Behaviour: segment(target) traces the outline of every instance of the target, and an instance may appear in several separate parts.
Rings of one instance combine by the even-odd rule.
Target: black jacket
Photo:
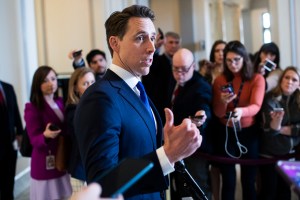
[[[0,119],[1,117],[0,124],[0,131],[1,135],[0,146],[0,158],[9,151],[13,150],[13,146],[12,144],[15,139],[16,134],[18,135],[22,135],[23,129],[16,97],[13,87],[13,86],[7,83],[0,81],[0,83],[2,86],[6,101],[6,109],[5,111],[0,113]]]
[[[268,93],[265,98],[262,108],[262,112],[264,125],[264,132],[262,136],[261,145],[261,154],[274,156],[279,155],[284,155],[290,153],[293,148],[300,143],[300,110],[299,106],[300,106],[297,102],[297,98],[300,98],[300,93],[297,89],[292,95],[288,96],[283,95],[279,97],[273,97],[272,93]],[[281,125],[283,126],[292,125],[292,136],[287,136],[280,134],[280,131],[270,128],[270,124],[271,120],[270,113],[274,108],[278,108],[280,107],[284,108],[285,113]]]

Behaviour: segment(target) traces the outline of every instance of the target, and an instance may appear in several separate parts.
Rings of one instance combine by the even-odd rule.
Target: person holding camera
[[[58,135],[66,135],[66,128],[64,112],[64,106],[63,99],[57,96],[57,91],[58,87],[57,82],[57,75],[53,68],[46,66],[40,66],[35,72],[33,77],[30,96],[30,102],[25,105],[24,117],[29,138],[32,145],[31,166],[30,195],[30,200],[37,200],[46,199],[50,200],[67,198],[71,196],[72,191],[69,174],[65,171],[59,171],[57,168],[56,162],[58,147]]]
[[[298,70],[296,67],[290,66],[285,69],[282,74],[276,87],[266,95],[262,108],[262,113],[264,121],[264,132],[262,132],[260,154],[263,158],[276,158],[286,156],[293,158],[291,154],[295,153],[295,147],[300,144],[300,93],[299,89],[300,83],[300,75]],[[277,172],[275,168],[275,160],[274,163],[263,165],[260,166],[261,186],[261,199],[271,200],[276,199],[291,199],[291,192],[289,184]]]
[[[213,85],[213,111],[218,118],[220,123],[218,127],[216,140],[219,144],[216,150],[219,155],[225,157],[229,157],[243,159],[254,159],[258,158],[258,126],[256,125],[255,116],[260,109],[264,98],[265,82],[263,76],[253,72],[253,68],[247,52],[243,44],[238,41],[231,41],[225,46],[224,53],[224,70],[223,74],[217,77]],[[231,164],[219,163],[222,176],[222,200],[235,199],[236,173],[235,164]],[[241,165],[241,178],[243,195],[243,199],[256,199],[255,181],[256,173],[256,167],[252,166]]]
[[[281,76],[282,71],[280,67],[280,52],[278,46],[273,42],[269,43],[267,43],[262,45],[259,51],[258,51],[254,60],[254,66],[255,72],[257,72],[264,76],[266,81],[266,92],[270,91],[277,86],[279,80],[280,74]]]
[[[96,80],[100,79],[105,75],[107,68],[107,63],[106,56],[105,52],[98,49],[93,49],[86,55],[86,59],[89,67],[93,70],[95,74]],[[72,59],[74,59],[73,64],[74,69],[85,67],[85,63],[83,58],[82,57],[82,50],[74,50],[69,53],[69,57]]]

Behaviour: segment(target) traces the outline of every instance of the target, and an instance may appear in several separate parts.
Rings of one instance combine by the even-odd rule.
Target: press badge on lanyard
[[[46,156],[46,169],[49,170],[55,169],[55,156],[53,155],[51,155],[51,151],[49,149],[49,154],[50,155]]]

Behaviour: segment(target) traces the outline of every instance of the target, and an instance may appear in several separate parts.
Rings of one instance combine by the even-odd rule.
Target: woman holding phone
[[[58,147],[58,135],[65,134],[66,132],[66,126],[64,120],[64,106],[62,98],[57,97],[57,91],[58,87],[57,82],[57,75],[53,68],[46,66],[41,66],[35,71],[33,78],[30,97],[30,102],[25,104],[25,119],[28,135],[31,143],[33,147],[31,159],[31,169],[30,192],[30,200],[42,200],[66,199],[71,196],[72,191],[70,183],[70,176],[64,171],[57,171],[55,164],[56,154]]]
[[[263,105],[262,110],[264,125],[264,131],[261,142],[260,155],[265,158],[273,158],[294,153],[295,149],[294,149],[300,142],[300,93],[299,89],[300,83],[300,75],[296,67],[290,66],[285,69],[282,74],[276,87],[266,95]],[[261,177],[261,199],[291,199],[291,192],[290,187],[280,175],[275,170],[275,162],[271,164],[263,165],[260,167]]]
[[[269,43],[267,43],[262,45],[257,54],[255,58],[254,63],[255,72],[259,73],[264,76],[264,77],[266,81],[266,92],[268,92],[272,90],[277,84],[279,80],[280,74],[281,76],[282,71],[280,67],[280,52],[278,46],[273,42]]]
[[[265,85],[264,78],[259,74],[253,72],[253,68],[247,52],[243,44],[238,41],[231,41],[225,46],[224,53],[224,70],[223,74],[217,77],[213,85],[213,110],[219,122],[216,132],[219,136],[215,138],[218,143],[216,146],[217,155],[225,157],[230,157],[242,159],[254,159],[258,158],[258,143],[259,139],[257,131],[258,127],[255,120],[255,116],[261,108],[264,96]],[[235,199],[236,174],[235,163],[231,164],[219,163],[222,176],[222,200]],[[255,181],[256,171],[256,166],[241,165],[241,176],[243,199],[256,199]]]

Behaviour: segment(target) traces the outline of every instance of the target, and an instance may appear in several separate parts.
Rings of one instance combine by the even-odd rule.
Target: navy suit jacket
[[[157,123],[157,132],[156,134],[155,124],[142,102],[132,89],[118,76],[109,69],[103,79],[99,80],[87,89],[80,101],[75,116],[75,134],[78,141],[80,152],[86,172],[88,182],[94,181],[106,171],[119,163],[123,159],[129,157],[150,159],[154,164],[154,168],[127,192],[124,194],[125,198],[134,199],[160,199],[160,192],[168,188],[167,179],[163,174],[156,152],[156,149],[162,145],[162,124],[159,115],[150,100],[150,105],[154,113]]]
[[[12,144],[15,139],[16,134],[18,135],[22,135],[23,129],[19,111],[16,95],[14,91],[13,86],[7,83],[0,81],[0,83],[2,86],[5,95],[7,107],[7,112],[1,114],[0,119],[1,119],[0,126],[1,139],[0,142],[0,157],[1,159],[4,155],[13,150],[13,146]],[[4,115],[6,116],[2,116],[2,114]]]

